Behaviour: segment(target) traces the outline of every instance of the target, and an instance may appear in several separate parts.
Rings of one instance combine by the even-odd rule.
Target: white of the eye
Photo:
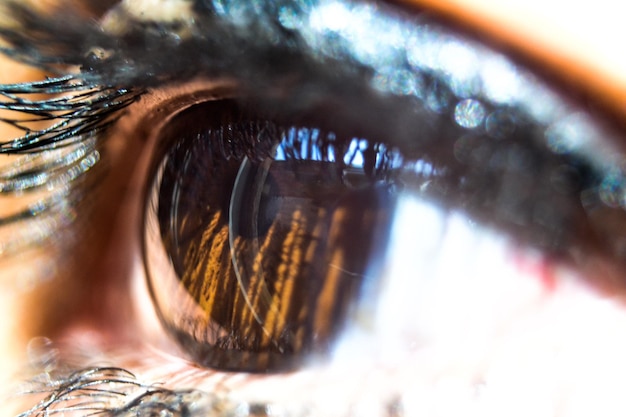
[[[461,343],[466,339],[477,339],[489,333],[505,317],[513,314],[530,300],[540,298],[544,291],[539,280],[527,276],[512,263],[510,246],[505,239],[476,225],[463,215],[446,212],[441,208],[412,196],[401,196],[396,211],[381,285],[365,296],[356,312],[354,322],[338,344],[334,354],[337,362],[345,363],[375,359],[384,363],[403,364],[420,346]]]
[[[604,298],[586,286],[583,279],[563,268],[555,272],[555,288],[548,287],[540,275],[544,272],[540,255],[512,245],[508,239],[474,224],[464,215],[447,212],[413,196],[403,196],[398,204],[383,281],[375,308],[365,301],[356,313],[353,323],[338,342],[330,366],[343,370],[348,375],[358,369],[391,370],[392,379],[380,383],[381,393],[392,382],[401,394],[405,415],[471,416],[514,415],[552,416],[562,412],[565,416],[618,415],[626,410],[626,402],[616,387],[623,387],[626,382],[626,365],[622,359],[626,343],[626,308],[615,300]]]

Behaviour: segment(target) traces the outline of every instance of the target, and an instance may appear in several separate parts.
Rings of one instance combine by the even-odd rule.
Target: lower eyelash
[[[90,415],[105,414],[112,417],[147,415],[161,415],[176,416],[203,415],[232,408],[217,396],[195,390],[168,390],[157,385],[140,382],[135,375],[125,369],[113,367],[91,367],[77,370],[68,370],[51,374],[45,373],[31,380],[27,389],[19,395],[47,395],[39,403],[29,410],[22,413],[17,417],[32,417],[58,413],[86,412]]]
[[[237,398],[228,391],[212,391],[191,388],[171,389],[158,382],[148,382],[139,378],[128,370],[118,367],[87,367],[81,368],[59,365],[57,370],[45,371],[26,382],[21,390],[15,393],[14,398],[27,399],[34,396],[42,398],[36,405],[21,413],[16,417],[40,417],[59,414],[68,415],[104,415],[112,417],[160,416],[177,417],[229,416],[244,417],[267,417],[271,416],[294,417],[327,415],[320,410],[337,409],[332,415],[342,415],[350,409],[350,391],[344,392],[346,404],[336,404],[336,398],[330,398],[327,404],[301,402],[290,404],[264,402]],[[395,417],[402,416],[403,401],[398,396],[380,397],[375,405],[380,412],[375,414],[384,417]]]

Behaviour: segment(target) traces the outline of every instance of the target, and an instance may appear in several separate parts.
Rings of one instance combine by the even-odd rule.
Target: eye
[[[620,167],[609,162],[609,147],[590,155],[584,150],[600,137],[610,141],[610,132],[532,76],[495,53],[437,27],[408,28],[394,21],[397,27],[379,26],[398,33],[378,42],[377,56],[363,56],[362,46],[349,44],[353,29],[345,28],[332,34],[345,40],[342,53],[355,55],[371,66],[374,73],[352,77],[349,91],[312,93],[308,102],[275,95],[275,86],[250,93],[243,88],[237,100],[214,100],[185,110],[167,125],[158,140],[163,150],[156,154],[146,205],[144,254],[152,296],[163,325],[194,362],[214,369],[265,372],[295,369],[314,356],[330,355],[341,333],[352,327],[363,309],[378,310],[376,291],[388,285],[383,269],[399,270],[393,263],[410,264],[407,258],[418,255],[419,235],[429,236],[417,210],[413,216],[400,214],[410,200],[429,205],[445,219],[461,216],[475,234],[499,234],[510,255],[526,262],[539,254],[545,275],[552,268],[587,269],[589,262],[580,252],[621,270],[620,233],[606,233],[623,218],[614,210],[622,182]],[[408,289],[431,273],[413,269],[400,272]],[[360,19],[370,19],[367,8],[333,6]],[[414,245],[416,253],[399,258],[394,252],[399,245]],[[400,222],[407,222],[405,242],[399,242],[393,228],[406,228]],[[296,97],[311,86],[291,86]],[[313,13],[332,13],[323,6]],[[407,308],[401,320],[410,320]],[[387,62],[377,60],[388,52]],[[377,311],[365,320],[375,321]],[[611,211],[611,220],[600,218]]]
[[[173,22],[113,19],[88,35],[89,48],[61,46],[54,58],[81,65],[91,82],[152,90],[113,131],[137,147],[148,141],[141,163],[148,161],[142,223],[119,222],[130,237],[139,227],[152,302],[165,329],[153,347],[143,331],[150,307],[133,316],[128,306],[141,304],[128,284],[136,282],[110,256],[135,249],[127,240],[115,240],[98,265],[108,267],[101,281],[82,270],[69,280],[84,279],[86,299],[48,335],[68,343],[52,349],[46,342],[43,356],[56,351],[65,362],[52,370],[37,354],[37,342],[30,345],[38,366],[43,364],[40,389],[49,394],[46,411],[81,412],[84,398],[97,410],[113,414],[188,411],[187,405],[206,405],[191,387],[243,401],[244,409],[214,401],[207,410],[237,415],[272,414],[271,403],[317,416],[328,405],[338,415],[363,411],[380,415],[429,415],[432,374],[442,368],[456,367],[428,349],[459,353],[463,369],[466,346],[472,354],[478,345],[449,315],[491,320],[502,311],[516,317],[509,277],[523,278],[522,296],[532,278],[539,278],[541,296],[570,278],[589,293],[618,294],[623,290],[623,178],[620,139],[610,125],[500,55],[438,25],[379,6],[336,2],[259,7],[259,3],[196,2],[198,15],[224,44],[195,30],[192,19]],[[484,383],[493,395],[512,389],[494,367],[470,376],[469,390]],[[181,104],[142,113],[139,108],[165,95],[157,86],[180,82],[174,93],[186,97]],[[221,78],[236,85],[228,94],[203,95],[197,92]],[[91,369],[95,362],[139,369],[147,383],[115,368]],[[499,309],[483,311],[479,294],[488,294]],[[52,25],[70,38],[78,40],[73,25]],[[192,77],[200,77],[200,88],[181,92]],[[116,176],[126,186],[129,167]],[[129,198],[137,202],[141,193],[133,188]],[[49,297],[49,311],[62,304]],[[535,383],[514,392],[533,392]],[[179,350],[167,344],[172,338],[180,344]],[[331,391],[342,400],[327,401]]]

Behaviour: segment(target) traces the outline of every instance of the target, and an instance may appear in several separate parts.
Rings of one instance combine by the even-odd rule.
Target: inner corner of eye
[[[515,287],[524,298],[548,294],[563,280],[560,265],[579,267],[592,264],[579,256],[606,258],[620,266],[619,237],[610,224],[624,224],[622,209],[613,210],[607,200],[626,187],[623,175],[607,186],[607,173],[573,152],[563,152],[551,142],[559,133],[548,132],[546,141],[537,140],[539,121],[535,126],[513,108],[498,109],[474,100],[462,100],[446,114],[429,112],[438,127],[436,141],[419,135],[407,141],[366,134],[331,128],[320,115],[285,118],[234,100],[216,100],[195,105],[174,117],[162,131],[164,145],[154,161],[145,204],[144,241],[145,263],[153,301],[166,331],[198,365],[229,371],[276,372],[297,369],[315,358],[323,360],[360,356],[394,363],[393,352],[409,353],[418,342],[433,335],[429,321],[447,324],[450,333],[457,329],[447,318],[453,310],[460,321],[505,296],[512,304],[526,302],[511,296]]]

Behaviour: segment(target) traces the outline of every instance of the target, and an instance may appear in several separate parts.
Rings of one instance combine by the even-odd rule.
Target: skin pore
[[[467,349],[447,354],[418,357],[401,372],[397,367],[364,369],[359,362],[334,369],[310,370],[275,376],[249,376],[209,371],[186,361],[184,353],[161,332],[149,298],[142,266],[137,258],[141,197],[151,152],[159,128],[165,124],[172,110],[212,97],[216,88],[222,88],[229,81],[203,80],[159,89],[128,109],[128,114],[114,127],[101,154],[106,155],[107,170],[89,202],[89,216],[78,216],[82,229],[68,242],[52,238],[47,244],[2,261],[0,312],[5,319],[0,323],[0,387],[31,378],[23,364],[50,361],[50,366],[75,359],[82,367],[96,364],[122,367],[135,373],[141,383],[161,382],[166,389],[194,388],[217,394],[217,398],[193,393],[170,396],[164,391],[160,393],[166,402],[187,400],[216,413],[221,409],[231,412],[240,404],[275,404],[274,414],[265,409],[235,415],[388,415],[410,415],[426,403],[440,415],[455,414],[446,399],[452,398],[478,413],[472,402],[475,392],[467,392],[467,380],[475,391],[484,391],[482,415],[502,413],[528,415],[537,409],[549,415],[619,415],[616,387],[622,386],[626,364],[618,361],[626,322],[622,304],[594,304],[604,296],[576,284],[559,286],[549,297],[531,285],[519,288],[532,294],[532,301],[514,322],[498,323],[507,337],[497,340],[492,356]],[[546,62],[548,78],[562,80],[563,86],[580,89],[603,109],[610,109],[614,118],[622,115],[624,110],[616,107],[626,87],[619,75],[626,73],[626,65],[603,66],[605,60],[590,56],[594,48],[562,49],[560,42],[571,29],[555,27],[554,32],[541,32],[533,45],[546,45],[545,49],[526,47],[529,29],[492,10],[469,2],[438,2],[428,6],[465,23],[470,29],[501,37],[495,42],[508,51],[518,51],[536,67]],[[560,327],[547,327],[536,334],[527,329],[553,318],[560,326],[562,315],[572,315],[566,300],[581,300],[588,312],[563,321],[563,325],[577,323],[577,333],[565,326],[554,340],[550,332]],[[522,399],[533,404],[513,410],[501,404],[520,402],[508,389],[507,373],[529,380],[521,387],[540,386]],[[19,72],[6,64],[2,83],[41,79],[41,74],[20,67]],[[382,391],[393,386],[412,387],[406,391],[425,396],[420,405],[396,400],[392,388],[388,396]],[[33,406],[40,397],[36,395],[9,402],[2,415],[17,415]],[[500,392],[489,389],[483,369],[491,369],[493,379],[503,381]],[[117,388],[130,390],[135,380],[124,374],[112,374],[121,381]],[[525,11],[552,22],[563,21],[539,8]],[[569,352],[562,347],[588,338],[597,341]],[[129,318],[142,317],[140,342]],[[316,408],[305,408],[302,391],[316,403]],[[573,376],[559,367],[578,362]],[[596,382],[578,385],[569,383],[581,376]],[[47,340],[36,336],[48,336],[58,345],[46,350]],[[552,367],[549,379],[534,371]],[[462,309],[452,300],[441,300],[444,306]],[[579,396],[586,401],[568,403],[564,398]],[[11,210],[11,200],[2,202],[2,209]],[[541,268],[530,268],[526,275],[533,276]],[[343,383],[347,380],[367,381],[361,384]],[[3,132],[3,137],[14,137],[16,132]],[[608,37],[587,42],[606,42]],[[616,380],[604,385],[607,376]],[[556,407],[550,400],[559,395]],[[597,370],[590,363],[601,362]],[[44,276],[44,280],[27,277]]]

